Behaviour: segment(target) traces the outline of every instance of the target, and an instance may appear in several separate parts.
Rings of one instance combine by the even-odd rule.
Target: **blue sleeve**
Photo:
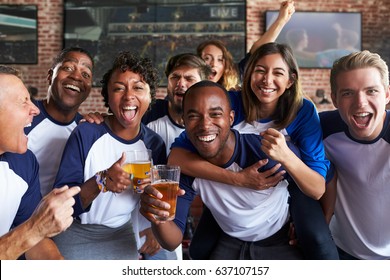
[[[153,146],[151,147],[147,147],[147,148],[152,150],[152,154],[153,164],[165,164],[167,163],[167,159],[166,152],[165,144],[162,139],[162,142],[160,142],[160,145]]]
[[[230,91],[228,92],[231,103],[232,109],[235,112],[234,121],[232,126],[236,125],[241,122],[245,120],[245,113],[242,100],[241,91]]]
[[[143,132],[143,140],[145,144],[146,148],[150,149],[152,150],[152,154],[153,164],[166,164],[167,162],[166,148],[164,140],[155,132],[143,124],[141,124],[141,128]]]
[[[342,132],[346,132],[348,131],[348,127],[344,122],[341,117],[338,110],[335,110],[331,111],[324,111],[320,113],[319,114],[324,140],[329,136],[335,133]]]
[[[297,116],[293,122],[287,127],[287,131],[290,136],[293,143],[299,147],[302,161],[308,166],[326,178],[330,165],[329,161],[325,155],[325,151],[322,139],[322,132],[318,113],[313,103],[305,99],[304,100],[302,107],[298,112]]]
[[[331,161],[330,167],[327,174],[326,179],[326,183],[328,183],[332,180],[335,175],[336,169],[333,163]]]
[[[145,113],[141,120],[143,124],[147,125],[147,124],[165,116],[166,115],[168,115],[168,100],[164,99],[157,99],[151,106],[149,110]]]
[[[42,197],[40,191],[39,170],[39,166],[35,156],[29,149],[25,154],[21,155],[17,154],[13,154],[16,160],[15,161],[19,168],[15,168],[15,170],[25,181],[28,185],[28,189],[21,199],[20,205],[12,225],[13,228],[19,225],[29,219],[39,203]]]
[[[186,132],[184,131],[177,137],[176,137],[174,142],[172,143],[171,148],[171,149],[176,148],[180,148],[191,151],[191,152],[196,153],[197,153],[197,151],[187,136]]]
[[[180,228],[183,234],[184,235],[188,213],[191,205],[196,195],[196,193],[191,186],[194,179],[194,178],[181,173],[180,184],[180,188],[185,190],[185,194],[183,196],[179,196],[177,199],[177,204],[175,217],[174,221],[176,225]]]
[[[64,149],[59,168],[54,184],[54,187],[58,188],[64,185],[68,185],[70,187],[77,186],[81,186],[84,182],[84,165],[86,157],[87,151],[84,150],[82,138],[80,134],[81,129],[80,128],[84,127],[84,122],[75,128],[68,139]],[[78,194],[74,197],[76,201],[74,207],[74,216],[77,217],[88,209],[83,209],[81,201],[80,194]]]
[[[83,115],[82,115],[79,113],[77,113],[74,120],[78,125],[82,119],[84,119]]]

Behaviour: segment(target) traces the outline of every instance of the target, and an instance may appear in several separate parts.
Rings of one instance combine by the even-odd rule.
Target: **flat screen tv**
[[[301,68],[331,68],[336,59],[355,51],[360,51],[362,43],[361,36],[361,13],[347,12],[299,12],[295,12],[278,37],[276,42],[287,44],[291,47],[293,51],[298,63]],[[266,30],[274,22],[278,14],[278,11],[266,11],[265,22],[266,20]]]
[[[138,53],[143,56],[150,57],[159,70],[161,79],[160,85],[166,85],[164,69],[169,58],[174,55],[186,52],[196,53],[196,46],[201,42],[208,39],[219,39],[226,43],[227,47],[235,59],[240,60],[245,54],[246,1],[242,0],[209,1],[205,0],[178,0],[110,1],[102,0],[96,1],[64,0],[64,47],[75,46],[85,47],[95,58],[94,86],[99,86],[103,75],[111,65],[113,58],[119,51],[126,50]]]
[[[37,5],[6,5],[0,4],[0,64],[37,64]]]

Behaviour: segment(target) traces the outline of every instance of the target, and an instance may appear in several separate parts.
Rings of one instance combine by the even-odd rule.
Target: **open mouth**
[[[77,91],[76,92],[80,93],[81,89],[80,91],[80,88],[74,85],[70,84],[66,84],[64,87],[73,91]]]
[[[181,98],[183,98],[185,93],[186,92],[175,92],[175,96]]]
[[[32,125],[31,121],[30,123],[26,124],[25,127],[25,128],[33,126]],[[23,133],[26,138],[28,138],[28,136],[24,133]],[[23,130],[23,132],[24,132],[24,131]]]
[[[124,115],[125,117],[128,121],[132,120],[135,116],[137,112],[138,107],[136,106],[126,106],[121,109],[124,111]]]
[[[353,119],[354,119],[356,125],[359,127],[363,128],[368,127],[369,124],[372,117],[372,114],[367,112],[361,112],[363,113],[358,113],[353,115]]]
[[[214,70],[212,70],[211,74],[209,76],[209,80],[214,80],[215,76],[216,78],[217,72]]]
[[[217,135],[215,134],[211,134],[213,135],[197,136],[197,137],[199,141],[204,142],[211,142],[216,139]]]

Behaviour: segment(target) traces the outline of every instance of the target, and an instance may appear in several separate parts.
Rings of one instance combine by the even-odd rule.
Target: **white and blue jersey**
[[[152,106],[150,110],[143,116],[142,122],[162,137],[166,145],[166,151],[167,155],[169,154],[171,145],[179,134],[184,131],[184,126],[179,125],[170,118],[168,110],[168,104],[169,104],[168,100],[158,99]]]
[[[55,187],[60,187],[64,185],[75,186],[80,186],[98,172],[107,169],[120,158],[123,152],[129,150],[135,150],[152,149],[153,164],[162,164],[166,163],[166,158],[165,145],[162,139],[153,131],[141,124],[140,132],[134,139],[129,141],[121,138],[114,134],[105,123],[99,124],[81,123],[75,128],[66,144],[55,183]],[[75,212],[75,216],[79,215],[82,224],[98,224],[113,228],[117,228],[130,220],[131,212],[138,206],[139,198],[139,194],[135,194],[131,188],[126,191],[121,193],[115,193],[109,192],[101,193],[93,200],[92,204],[87,212],[82,207],[79,194],[76,197]]]
[[[360,259],[390,259],[390,224],[389,220],[390,204],[390,112],[387,111],[383,129],[379,136],[371,141],[363,141],[354,139],[348,131],[348,127],[341,118],[339,112],[333,111],[320,113],[321,122],[324,135],[324,142],[328,158],[336,168],[338,177],[337,184],[337,196],[334,214],[331,221],[330,228],[337,246],[349,254]]]
[[[153,105],[152,103],[151,109],[146,112],[142,119],[142,121],[147,127],[151,129],[155,132],[162,137],[166,146],[166,154],[169,154],[171,145],[174,141],[177,136],[184,131],[184,126],[179,125],[174,121],[173,121],[169,115],[168,106],[169,108],[169,101],[166,99],[157,99]],[[149,259],[166,259],[173,255],[173,252],[170,252],[162,248],[158,253]],[[150,225],[149,222],[145,223],[145,219],[141,218],[139,221],[141,230]],[[176,258],[182,260],[182,251],[180,245],[175,251],[177,256]]]
[[[41,186],[41,192],[43,196],[50,192],[53,188],[55,177],[57,173],[63,151],[66,143],[71,133],[81,119],[83,116],[77,113],[76,117],[69,123],[61,123],[53,119],[46,111],[43,105],[43,100],[38,101],[33,100],[34,104],[40,109],[40,114],[34,117],[31,127],[25,127],[25,132],[29,139],[28,143],[28,147],[36,156],[40,166],[39,174]]]
[[[5,234],[15,227],[26,221],[31,216],[41,199],[38,170],[39,172],[39,165],[34,155],[31,151],[27,150],[26,154],[5,153],[0,156],[0,177],[2,181],[2,186],[0,189],[0,202],[2,210],[0,214],[0,236]]]
[[[296,117],[286,128],[281,130],[280,132],[285,135],[287,141],[291,141],[295,146],[299,148],[301,156],[301,160],[309,167],[320,174],[321,174],[325,179],[331,162],[326,158],[324,146],[322,140],[322,132],[318,113],[313,103],[304,98],[302,107],[299,110]],[[235,112],[235,119],[232,127],[242,133],[251,133],[258,134],[273,126],[273,122],[272,119],[268,119],[257,121],[250,123],[245,122],[245,118],[241,96],[241,92],[230,91],[229,94],[233,109]]]
[[[301,160],[309,167],[317,172],[325,178],[330,167],[330,163],[325,154],[324,145],[322,141],[322,132],[319,117],[316,109],[313,103],[305,99],[304,98],[303,104],[298,112],[296,117],[286,128],[281,130],[280,132],[285,135],[287,142],[292,142],[295,146],[299,148],[300,156]],[[251,123],[245,122],[244,110],[242,105],[241,92],[229,91],[229,95],[233,110],[235,111],[235,119],[232,127],[240,132],[240,134],[258,134],[273,126],[273,122],[272,119],[261,120]],[[195,152],[187,136],[185,131],[177,138],[175,146]]]
[[[217,222],[224,232],[231,236],[238,238],[245,241],[259,241],[272,235],[282,228],[287,222],[289,218],[289,202],[288,204],[289,193],[287,189],[288,183],[287,179],[283,180],[276,187],[265,190],[255,190],[244,188],[238,188],[235,186],[189,176],[182,173],[180,180],[180,187],[186,191],[185,195],[178,197],[177,208],[175,222],[184,233],[188,210],[195,196],[199,194],[205,205],[209,208]],[[253,164],[258,161],[267,157],[261,150],[261,136],[253,134],[240,134],[235,130],[231,130],[235,133],[236,142],[233,157],[223,166],[223,168],[237,172]],[[264,169],[266,170],[274,166],[276,162],[270,160]],[[189,142],[189,149],[196,152],[195,147]],[[291,146],[292,151],[299,153],[297,149]],[[180,139],[178,138],[173,145],[174,148]]]

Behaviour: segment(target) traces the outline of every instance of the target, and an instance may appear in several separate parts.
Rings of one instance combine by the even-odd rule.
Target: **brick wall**
[[[313,11],[336,12],[362,12],[362,48],[378,53],[386,60],[388,65],[390,65],[390,30],[389,26],[390,10],[390,0],[375,1],[371,0],[366,1],[360,0],[337,0],[317,1],[301,0],[295,2],[296,11]],[[277,9],[276,1],[270,0],[247,0],[247,46],[251,46],[256,39],[264,32],[265,26],[264,11]],[[315,95],[316,89],[324,89],[326,93],[329,97],[330,89],[329,81],[330,69],[300,69],[304,92],[309,95],[314,101],[319,101]],[[333,105],[317,105],[319,110],[332,109]]]
[[[37,5],[38,9],[38,63],[35,65],[13,65],[21,70],[26,84],[38,88],[38,97],[46,97],[48,83],[47,80],[47,72],[51,65],[53,59],[63,47],[63,0],[2,0],[0,4],[18,4]],[[82,105],[81,112],[100,111],[105,111],[100,93],[100,89],[94,88],[86,102]]]
[[[23,71],[25,84],[37,87],[39,92],[39,97],[46,96],[47,84],[46,76],[53,57],[62,49],[63,19],[63,0],[2,0],[1,4],[33,4],[38,6],[38,65],[13,65]],[[389,26],[390,10],[390,0],[334,0],[320,1],[300,0],[296,2],[296,10],[300,11],[351,12],[362,12],[362,31],[363,49],[369,49],[370,51],[377,52],[383,56],[389,65],[390,63],[390,30]],[[279,8],[279,1],[271,0],[247,0],[247,44],[248,49],[252,44],[264,31],[264,12],[267,10],[274,10]],[[315,101],[319,101],[315,94],[316,89],[324,89],[327,96],[330,91],[329,82],[329,69],[302,69],[301,74],[303,87],[305,91]],[[105,111],[100,93],[100,88],[94,88],[89,97],[84,103],[81,108],[81,112],[100,111]],[[329,106],[318,105],[319,111],[333,107]]]

